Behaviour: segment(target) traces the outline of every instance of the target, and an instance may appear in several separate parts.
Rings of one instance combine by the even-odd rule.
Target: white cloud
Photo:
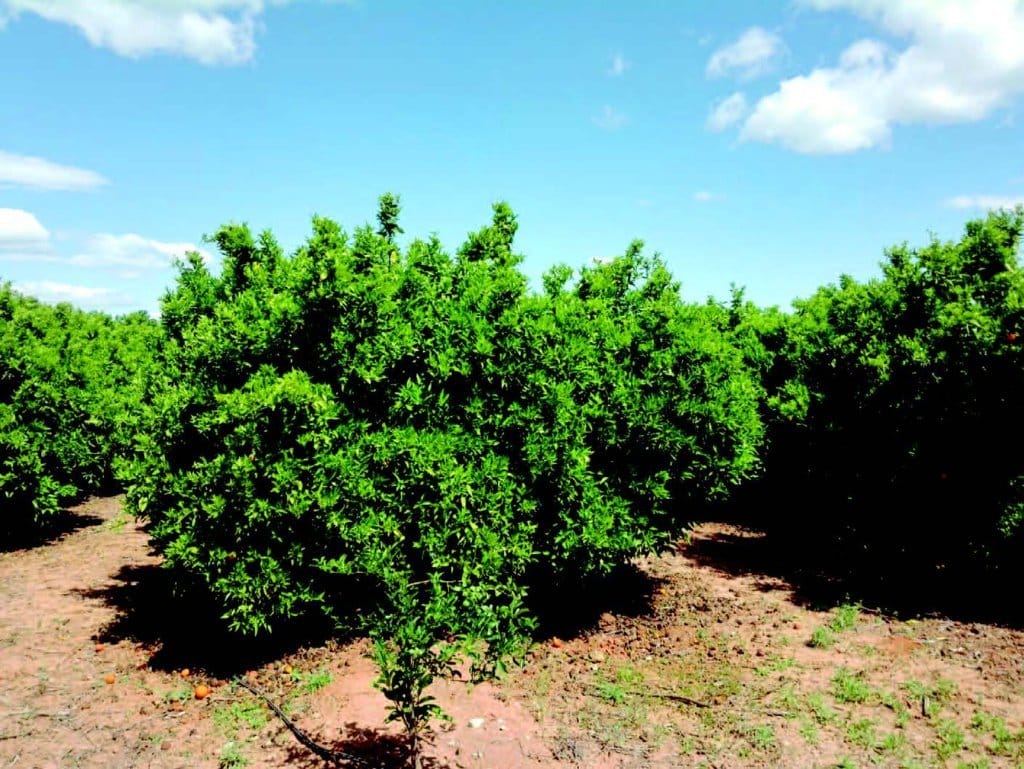
[[[77,266],[113,270],[120,278],[137,278],[147,273],[170,268],[174,259],[182,257],[190,251],[198,251],[207,262],[210,258],[209,254],[191,243],[183,242],[178,243],[157,241],[132,233],[120,235],[102,233],[89,236],[82,252],[72,257],[69,262]]]
[[[801,0],[817,10],[846,10],[880,26],[889,35],[910,40],[905,48],[894,52],[880,41],[868,39],[855,42],[842,53],[835,67],[822,67],[782,82],[776,91],[759,100],[742,128],[742,139],[777,143],[799,153],[834,154],[888,146],[894,125],[969,122],[983,119],[1024,91],[1024,3],[1020,0]]]
[[[23,13],[31,13],[53,22],[74,26],[95,46],[109,49],[120,55],[133,58],[154,54],[169,54],[191,58],[207,65],[244,63],[252,58],[256,48],[255,37],[262,14],[269,5],[283,5],[293,0],[0,0],[0,27],[5,16],[14,18]]]
[[[953,208],[962,209],[1012,209],[1018,206],[1024,206],[1024,195],[1014,196],[972,195],[961,195],[950,198],[945,201],[946,205]]]
[[[34,215],[24,210],[9,208],[0,208],[0,253],[4,256],[17,256],[45,251],[49,246],[50,234]]]
[[[615,54],[612,58],[611,64],[608,70],[608,74],[614,76],[621,76],[630,68],[631,64],[624,58],[622,54]]]
[[[136,306],[138,302],[134,299],[109,288],[85,286],[44,280],[15,283],[13,287],[18,292],[35,298],[47,303],[55,303],[68,302],[86,309],[122,309]]]
[[[0,187],[9,186],[21,186],[40,189],[57,190],[88,190],[107,184],[108,180],[99,174],[89,170],[59,164],[37,157],[13,154],[0,150]]]
[[[702,190],[693,194],[693,200],[700,203],[706,203],[724,200],[725,198],[724,194],[712,192],[706,190]]]
[[[746,98],[742,92],[736,92],[721,101],[713,108],[706,121],[706,125],[709,130],[716,132],[721,132],[739,121],[747,114],[749,109]]]
[[[706,73],[709,77],[720,77],[728,75],[734,75],[744,79],[752,78],[765,73],[776,59],[786,50],[780,37],[760,27],[750,27],[737,40],[715,51],[707,62]]]
[[[605,130],[613,131],[625,127],[629,122],[628,116],[610,106],[606,105],[599,114],[592,118],[595,125]]]

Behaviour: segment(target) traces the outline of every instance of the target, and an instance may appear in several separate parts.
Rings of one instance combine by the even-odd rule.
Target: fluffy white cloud
[[[742,127],[742,139],[776,143],[801,153],[822,154],[846,153],[889,144],[893,125],[980,121],[1024,91],[1024,0],[803,0],[804,4],[820,10],[846,10],[880,26],[887,34],[910,41],[903,50],[893,50],[878,40],[860,40],[845,49],[835,66],[814,69],[810,73],[782,81],[777,90],[759,101]]]
[[[961,195],[947,199],[946,205],[958,209],[1012,209],[1018,206],[1024,206],[1024,195],[1014,196],[972,195]]]
[[[592,118],[595,125],[605,130],[613,131],[625,127],[629,122],[628,116],[610,106],[606,105],[601,112]]]
[[[721,132],[739,121],[748,113],[749,109],[746,98],[742,92],[736,92],[721,101],[713,108],[706,121],[706,125],[709,130],[716,132]]]
[[[14,18],[23,13],[31,13],[50,21],[75,27],[95,46],[109,49],[121,55],[134,58],[157,53],[185,56],[207,65],[243,63],[251,59],[255,50],[255,36],[261,15],[269,5],[283,5],[293,0],[0,0],[0,25],[5,18]]]
[[[631,64],[624,58],[622,54],[617,54],[612,57],[612,61],[607,74],[614,76],[621,76],[630,68]]]
[[[27,281],[14,284],[13,288],[20,293],[34,297],[46,303],[55,303],[68,302],[86,309],[118,310],[136,306],[138,302],[133,298],[109,288],[85,286],[51,281]]]
[[[735,41],[715,51],[707,62],[706,73],[709,77],[719,77],[727,75],[735,75],[744,79],[754,77],[765,73],[774,61],[786,50],[781,38],[773,33],[760,27],[752,27],[747,30]]]
[[[81,253],[71,257],[70,262],[77,266],[112,270],[121,278],[136,278],[151,272],[168,269],[176,258],[180,258],[190,251],[198,251],[207,262],[211,255],[191,243],[183,242],[178,243],[157,241],[132,233],[118,235],[101,233],[88,237]]]
[[[44,251],[49,247],[50,234],[34,215],[21,209],[5,208],[0,208],[0,255],[17,255]]]
[[[60,190],[88,190],[107,184],[107,179],[93,171],[59,164],[37,157],[13,154],[0,150],[0,187],[9,186],[21,186],[39,189]]]

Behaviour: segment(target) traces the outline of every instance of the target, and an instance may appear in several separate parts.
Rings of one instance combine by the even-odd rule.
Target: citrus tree
[[[80,311],[66,304],[50,306],[14,292],[9,285],[0,285],[0,501],[0,530],[8,532],[41,526],[76,496],[110,490],[114,484],[112,468],[115,459],[131,447],[142,400],[143,371],[154,362],[162,332],[157,324],[141,313],[114,319],[101,313]]]
[[[769,428],[766,474],[757,492],[786,501],[774,506],[767,520],[786,527],[797,541],[832,542],[877,564],[903,564],[907,570],[1002,570],[1019,561],[1024,515],[1024,467],[1011,447],[1024,426],[1024,406],[1019,395],[1024,385],[1024,283],[1018,260],[1024,211],[994,213],[966,225],[963,237],[954,243],[935,240],[920,249],[902,245],[888,250],[880,278],[861,283],[848,277],[795,304],[795,313],[782,320],[741,303],[732,313],[737,334],[763,340],[760,368],[767,393],[765,415]]]
[[[737,350],[700,308],[685,305],[664,266],[634,244],[621,258],[578,271],[556,266],[545,276],[543,293],[531,293],[512,247],[517,221],[507,204],[496,204],[491,224],[472,234],[453,256],[435,238],[398,245],[398,199],[383,196],[376,225],[347,235],[330,219],[314,218],[312,237],[289,257],[267,231],[255,237],[245,225],[225,225],[213,238],[224,257],[221,274],[213,274],[197,255],[183,264],[177,286],[163,298],[164,364],[151,378],[147,423],[133,459],[122,468],[131,509],[151,520],[153,537],[179,580],[213,594],[233,629],[256,634],[312,615],[370,634],[381,687],[414,740],[437,708],[426,692],[431,681],[469,660],[475,678],[494,675],[525,645],[535,624],[528,602],[530,587],[606,573],[629,558],[660,548],[706,498],[724,495],[756,467],[758,388]]]

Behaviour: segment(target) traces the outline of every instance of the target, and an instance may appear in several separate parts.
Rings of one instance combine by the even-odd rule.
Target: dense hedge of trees
[[[1024,281],[1017,263],[1024,212],[1002,212],[968,223],[961,241],[890,249],[879,278],[861,283],[845,277],[785,311],[755,307],[737,290],[730,303],[686,304],[664,264],[634,243],[617,259],[576,270],[556,265],[531,292],[513,248],[517,220],[506,204],[452,256],[434,238],[399,247],[398,199],[383,196],[376,225],[347,234],[333,221],[316,217],[308,241],[289,257],[271,235],[228,224],[213,237],[224,259],[218,274],[193,254],[163,299],[160,325],[139,314],[118,318],[45,305],[0,288],[0,488],[4,526],[39,523],[77,495],[124,483],[129,509],[145,519],[177,582],[216,600],[231,628],[253,634],[312,617],[371,636],[382,688],[412,734],[435,712],[424,687],[468,655],[478,676],[493,673],[528,640],[535,623],[528,598],[536,586],[574,585],[664,546],[713,505],[731,501],[764,525],[824,554],[855,553],[861,562],[1002,574],[1024,554],[1024,464],[1012,447],[1024,428]]]
[[[15,293],[9,285],[0,285],[0,532],[7,534],[43,525],[72,500],[84,494],[108,490],[112,487],[114,458],[129,453],[141,413],[143,372],[152,362],[161,332],[158,325],[142,313],[114,319],[100,313],[87,313],[64,304],[53,307]]]
[[[957,578],[1016,568],[1024,550],[1024,461],[1014,447],[1024,428],[1024,282],[1018,259],[1024,214],[1018,208],[968,223],[960,242],[933,242],[917,250],[904,245],[888,250],[880,278],[862,283],[846,278],[797,303],[792,314],[761,310],[737,296],[730,310],[730,324],[749,363],[759,371],[768,395],[763,413],[768,432],[764,471],[743,501],[762,505],[761,525],[784,531],[794,542],[813,543],[824,557],[849,556],[849,567],[911,572],[926,580],[938,570]]]

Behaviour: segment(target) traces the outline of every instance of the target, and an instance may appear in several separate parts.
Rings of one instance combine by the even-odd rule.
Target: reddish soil
[[[831,766],[1024,767],[1024,634],[1019,630],[932,617],[903,621],[855,610],[849,626],[839,627],[836,612],[805,607],[782,578],[731,565],[713,545],[725,539],[754,538],[757,534],[721,525],[704,525],[680,552],[642,561],[634,575],[644,599],[631,606],[614,605],[580,628],[537,645],[525,666],[495,685],[438,684],[436,696],[453,721],[436,729],[424,766],[504,769],[514,767],[827,767]],[[141,528],[121,515],[119,499],[105,497],[80,505],[66,534],[45,544],[0,553],[0,767],[322,767],[256,697],[229,682],[224,659],[208,652],[216,641],[211,620],[177,616],[147,588],[161,573]],[[361,641],[257,652],[227,648],[228,662],[245,662],[251,681],[288,709],[297,725],[321,742],[391,767],[401,749],[399,729],[383,725],[386,701],[370,686],[375,673]],[[807,645],[815,628],[836,625],[826,649]],[[195,700],[193,686],[210,685],[210,696]]]

